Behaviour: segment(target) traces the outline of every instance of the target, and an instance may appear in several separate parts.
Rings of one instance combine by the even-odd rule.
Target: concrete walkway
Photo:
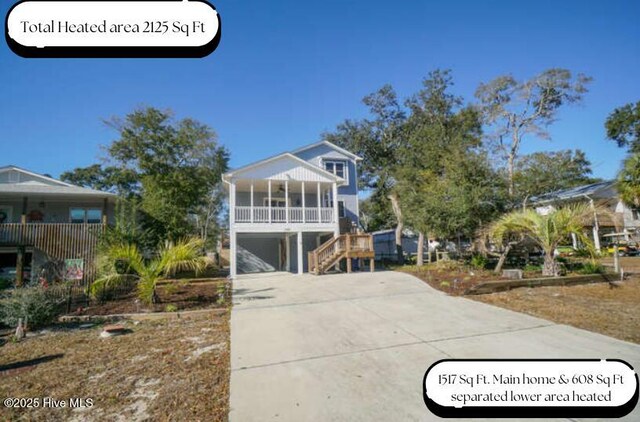
[[[231,318],[231,372],[230,421],[414,421],[442,420],[429,412],[422,400],[422,382],[425,371],[435,361],[445,358],[619,358],[627,361],[636,368],[640,368],[640,346],[466,299],[447,296],[409,275],[392,272],[378,272],[315,276],[278,275],[269,277],[245,277],[234,281],[234,306]],[[622,420],[640,421],[640,407]]]

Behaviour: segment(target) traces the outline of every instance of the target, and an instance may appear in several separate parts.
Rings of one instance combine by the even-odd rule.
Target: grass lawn
[[[8,409],[4,407],[0,408],[0,420],[13,420],[21,418],[28,420],[62,421],[143,420],[165,421],[172,420],[227,421],[229,385],[229,308],[226,306],[192,316],[182,314],[180,318],[123,322],[130,333],[110,338],[100,338],[101,326],[59,325],[43,331],[18,343],[8,342],[0,347],[0,394],[3,398],[16,397],[51,398],[67,401],[72,398],[93,398],[93,406],[79,409],[57,408]]]
[[[599,333],[623,340],[640,344],[640,257],[627,257],[621,259],[621,265],[634,273],[621,287],[612,288],[608,283],[601,283],[571,286],[519,288],[504,292],[465,296],[471,299],[550,320],[561,324],[565,324]],[[453,265],[449,268],[432,264],[424,267],[407,266],[395,268],[395,270],[411,273],[433,287],[450,295],[462,295],[470,287],[486,281],[498,280],[501,278],[489,271],[471,269]]]

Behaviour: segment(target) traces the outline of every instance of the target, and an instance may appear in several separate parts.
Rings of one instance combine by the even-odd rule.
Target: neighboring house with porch
[[[591,204],[595,207],[602,207],[607,212],[594,213],[593,221],[584,229],[590,232],[596,249],[600,250],[604,235],[615,233],[625,233],[626,240],[638,240],[640,236],[640,210],[630,207],[623,202],[618,193],[615,181],[605,181],[553,192],[532,198],[531,202],[538,213],[545,214],[557,208],[567,204],[583,202]],[[577,248],[577,241],[574,236],[573,247]]]
[[[233,278],[238,274],[278,271],[321,273],[340,259],[340,254],[349,250],[370,250],[372,258],[373,245],[369,235],[353,235],[348,239],[340,234],[355,232],[358,225],[358,163],[363,159],[350,152],[326,141],[312,144],[291,152],[287,152],[232,170],[222,176],[229,193],[230,245],[230,273]],[[347,260],[350,271],[351,262]],[[370,255],[363,253],[362,258]]]
[[[56,280],[65,278],[82,282],[91,281],[97,239],[104,226],[114,218],[115,195],[74,185],[12,165],[0,167],[0,278],[14,277],[18,285],[30,280],[37,281],[39,276],[45,272]]]

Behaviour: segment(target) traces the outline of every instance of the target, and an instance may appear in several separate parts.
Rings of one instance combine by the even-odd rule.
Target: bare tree
[[[553,68],[545,71],[526,81],[518,81],[510,75],[501,76],[485,84],[481,83],[475,94],[478,99],[485,124],[493,130],[490,136],[496,146],[496,152],[506,161],[509,197],[514,198],[514,175],[515,165],[524,136],[530,134],[537,138],[550,139],[547,127],[557,120],[558,109],[563,105],[580,102],[587,91],[586,85],[593,79],[582,74],[574,77],[570,70]]]

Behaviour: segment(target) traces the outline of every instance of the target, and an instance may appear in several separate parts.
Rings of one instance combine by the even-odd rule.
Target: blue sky
[[[320,134],[347,118],[359,118],[366,112],[360,98],[389,82],[404,96],[416,91],[427,72],[436,68],[452,68],[456,92],[471,102],[477,84],[507,72],[524,79],[550,67],[563,67],[592,76],[594,80],[583,105],[562,110],[559,121],[551,127],[552,142],[527,138],[522,152],[576,148],[585,150],[598,177],[613,178],[625,153],[605,138],[604,119],[615,107],[640,99],[640,2],[632,0],[618,1],[411,1],[393,2],[332,0],[322,2],[213,0],[222,17],[222,40],[217,50],[205,59],[159,59],[23,59],[14,55],[3,42],[0,48],[0,76],[3,96],[0,108],[0,164],[13,164],[56,176],[66,170],[95,163],[101,155],[100,147],[117,137],[101,120],[124,115],[138,106],[148,105],[175,110],[177,117],[192,117],[213,127],[231,153],[231,166],[237,166],[318,140]],[[0,7],[3,17],[14,2],[4,0]]]

